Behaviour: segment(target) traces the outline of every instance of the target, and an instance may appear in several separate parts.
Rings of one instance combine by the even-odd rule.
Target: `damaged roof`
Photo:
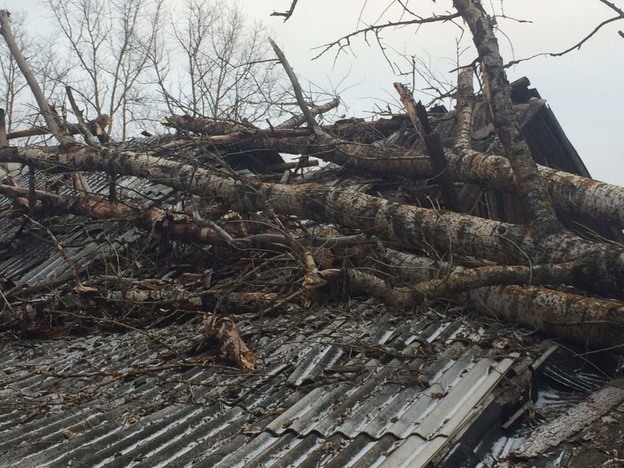
[[[221,261],[211,246],[179,247],[183,254],[159,257],[157,242],[125,220],[98,221],[75,215],[58,216],[43,229],[28,223],[7,208],[0,217],[0,269],[5,293],[28,294],[21,303],[20,315],[7,306],[0,311],[0,323],[8,330],[13,319],[40,325],[42,309],[57,322],[53,338],[36,339],[36,326],[20,337],[5,331],[0,356],[0,458],[1,466],[64,467],[68,466],[145,467],[186,466],[416,467],[433,465],[462,450],[483,450],[482,434],[502,421],[501,395],[509,392],[513,407],[526,403],[529,383],[523,377],[543,352],[545,347],[519,329],[455,313],[443,314],[424,307],[398,315],[374,301],[355,301],[309,310],[298,307],[265,314],[258,311],[237,313],[238,327],[259,360],[255,371],[249,374],[220,364],[217,349],[204,350],[195,323],[184,319],[184,311],[159,309],[166,317],[155,327],[144,330],[124,323],[115,307],[101,311],[87,293],[77,295],[72,281],[77,274],[87,278],[96,272],[110,282],[130,271],[148,271],[159,283],[149,284],[152,289],[174,290],[211,282],[210,266],[199,261],[210,252],[210,261]],[[538,162],[582,175],[589,174],[543,100],[523,83],[515,86],[516,106],[527,139]],[[186,208],[173,189],[132,177],[118,178],[119,198],[140,202],[157,202],[179,212]],[[259,152],[237,160],[241,172],[267,173],[282,161],[280,154]],[[105,332],[84,334],[65,324],[71,314],[108,326]],[[55,186],[61,196],[74,193],[71,181],[61,176],[36,177],[38,188]],[[110,181],[100,174],[83,174],[94,193],[106,194]],[[132,141],[127,148],[146,147],[172,142],[161,136]],[[486,117],[474,134],[486,146],[494,143]],[[130,253],[149,249],[153,263],[145,266]],[[243,275],[233,257],[231,265],[214,275]],[[27,187],[30,175],[24,173],[15,178],[20,187]],[[207,307],[200,297],[196,310],[202,315]],[[1,198],[0,206],[13,206],[13,200]]]
[[[0,461],[3,466],[175,466],[336,466],[370,467],[425,466],[446,451],[493,400],[492,393],[514,364],[514,358],[502,350],[510,345],[507,338],[497,338],[465,320],[447,320],[433,312],[397,317],[384,311],[384,307],[370,303],[351,311],[325,310],[329,317],[301,316],[299,327],[292,327],[284,317],[265,321],[273,326],[289,328],[261,336],[257,346],[260,365],[252,375],[220,368],[201,356],[187,356],[196,333],[188,326],[50,341],[6,342],[0,357],[4,364],[0,373]],[[493,348],[479,346],[494,339]]]

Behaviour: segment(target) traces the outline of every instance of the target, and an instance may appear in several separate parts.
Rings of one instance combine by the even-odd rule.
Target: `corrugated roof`
[[[483,403],[513,363],[512,357],[497,357],[469,341],[480,335],[465,322],[438,319],[431,314],[398,319],[383,313],[383,307],[370,305],[370,311],[360,318],[344,313],[305,338],[284,319],[278,320],[286,330],[264,343],[258,351],[260,365],[253,375],[205,365],[172,353],[192,343],[194,334],[189,326],[152,331],[23,344],[9,341],[0,355],[4,364],[0,375],[0,465],[5,466],[144,466],[213,466],[217,467],[254,466],[421,466],[454,443],[454,436],[482,410]],[[308,332],[314,324],[314,316],[302,325]]]

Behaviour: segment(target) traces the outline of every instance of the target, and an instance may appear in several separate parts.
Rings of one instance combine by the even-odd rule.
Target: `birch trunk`
[[[469,256],[485,259],[500,264],[530,264],[576,262],[576,274],[591,280],[587,285],[604,294],[621,297],[624,283],[624,249],[614,245],[591,242],[567,232],[557,232],[541,237],[536,236],[530,226],[509,224],[451,212],[434,210],[396,203],[388,200],[356,192],[310,184],[294,185],[269,184],[251,180],[236,180],[220,176],[209,170],[168,160],[151,154],[113,151],[102,154],[84,146],[67,153],[48,153],[39,149],[29,148],[17,151],[20,161],[45,169],[88,171],[101,171],[141,177],[204,197],[224,200],[238,211],[272,210],[276,214],[297,216],[325,223],[333,223],[383,238],[398,247],[419,248],[432,254]]]

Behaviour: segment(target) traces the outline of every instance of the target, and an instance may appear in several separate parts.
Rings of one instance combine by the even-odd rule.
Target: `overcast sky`
[[[303,79],[329,90],[336,89],[347,107],[340,111],[348,116],[366,117],[373,108],[396,100],[392,84],[396,81],[409,82],[409,78],[396,76],[392,68],[384,58],[373,36],[369,36],[370,46],[361,38],[353,38],[351,50],[336,57],[335,49],[316,60],[311,60],[320,51],[318,47],[366,25],[399,19],[396,8],[385,11],[391,0],[299,0],[295,14],[285,24],[281,18],[269,16],[274,11],[287,11],[292,0],[238,0],[250,20],[260,20],[270,28],[272,36],[285,53],[294,69]],[[510,81],[526,75],[548,102],[566,133],[595,179],[624,185],[622,138],[624,131],[622,112],[624,108],[624,39],[616,33],[624,28],[624,21],[609,24],[578,50],[560,58],[542,57],[511,67],[508,72]],[[501,4],[508,19],[500,18],[497,23],[504,35],[498,35],[507,61],[526,57],[543,52],[558,52],[576,43],[593,30],[596,25],[616,14],[597,0],[491,0],[485,4],[500,11]],[[385,30],[381,35],[381,42],[399,66],[407,71],[409,62],[401,59],[398,53],[414,56],[436,72],[443,81],[454,81],[455,73],[448,73],[457,66],[457,42],[462,32],[459,23]],[[422,16],[451,10],[451,0],[421,0],[415,1],[403,0],[410,8]],[[43,24],[37,0],[1,1],[5,8],[26,10],[34,23]],[[467,36],[459,42],[462,53],[458,63],[465,65],[474,59],[475,53]],[[415,97],[426,103],[431,100],[428,94],[416,92]],[[416,89],[427,87],[422,79],[416,82]],[[622,0],[614,0],[615,4],[623,8]]]

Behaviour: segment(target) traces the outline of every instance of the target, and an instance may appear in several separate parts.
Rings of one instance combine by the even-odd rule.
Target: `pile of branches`
[[[63,212],[94,219],[122,219],[167,242],[212,246],[212,266],[223,263],[216,282],[207,269],[194,272],[194,280],[145,289],[145,281],[106,282],[106,294],[100,292],[99,299],[124,299],[135,303],[166,304],[218,314],[240,307],[264,314],[297,305],[307,306],[362,294],[375,297],[398,310],[449,299],[482,313],[594,347],[620,348],[624,343],[624,247],[618,243],[587,237],[571,230],[560,219],[589,219],[619,233],[624,226],[624,189],[536,164],[521,135],[491,19],[475,1],[455,1],[457,10],[473,33],[484,91],[483,96],[475,96],[471,66],[459,74],[455,111],[444,115],[429,114],[402,84],[394,84],[406,111],[406,117],[368,122],[351,120],[320,127],[315,117],[337,106],[338,99],[321,106],[309,106],[283,52],[271,43],[291,81],[302,115],[268,128],[173,115],[162,122],[176,134],[134,145],[118,145],[102,136],[103,129],[83,121],[79,108],[73,107],[79,122],[69,126],[49,107],[11,35],[8,11],[0,12],[1,32],[31,87],[50,132],[58,141],[58,146],[2,147],[0,162],[19,162],[40,173],[71,172],[76,196],[60,196],[52,191],[3,183],[0,192],[22,204],[29,218],[44,224],[46,212]],[[159,201],[140,203],[117,190],[122,177],[134,177],[167,186],[186,199],[185,212]],[[476,215],[475,204],[479,194],[492,189],[515,195],[527,222],[511,223]],[[485,100],[497,135],[495,151],[482,152],[473,148],[473,111],[478,100]],[[111,180],[110,192],[105,195],[90,188],[86,173],[105,173]],[[102,283],[86,282],[81,271],[74,269],[75,292],[85,295],[102,290]],[[455,129],[451,145],[443,141],[435,129],[451,118]],[[217,334],[216,314],[203,325]],[[458,195],[458,187],[468,188],[478,196]],[[296,162],[284,162],[284,153],[299,157]],[[324,167],[316,172],[306,169],[320,161]],[[413,138],[397,138],[407,127]],[[4,293],[6,305],[11,306],[12,295]],[[73,136],[82,133],[84,142]]]

